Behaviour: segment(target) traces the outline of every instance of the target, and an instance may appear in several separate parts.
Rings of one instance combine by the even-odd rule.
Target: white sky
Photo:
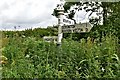
[[[53,16],[51,15],[53,11],[53,10],[56,6],[56,4],[57,4],[59,0],[0,0],[0,29],[14,29],[14,26],[21,26],[16,28],[18,28],[22,29],[27,28],[36,27],[40,26],[38,27],[42,26],[40,27],[46,27],[51,25],[56,24],[57,19]]]
[[[54,7],[55,9],[58,2],[59,4],[59,0],[0,0],[0,31],[1,29],[4,30],[2,29],[13,30],[15,25],[17,28],[18,29],[32,28],[37,27],[44,27],[51,26],[57,24],[57,18],[55,18],[55,17],[51,15],[53,11]],[[80,18],[77,20],[79,20],[84,18],[83,14],[84,12],[80,13],[79,12],[79,17],[78,15],[76,16]],[[18,27],[19,26],[21,27]]]

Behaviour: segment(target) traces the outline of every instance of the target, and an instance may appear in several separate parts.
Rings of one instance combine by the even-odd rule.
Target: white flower
[[[30,56],[31,55],[26,55],[26,58],[29,58]]]
[[[103,73],[105,69],[102,67],[102,68]]]

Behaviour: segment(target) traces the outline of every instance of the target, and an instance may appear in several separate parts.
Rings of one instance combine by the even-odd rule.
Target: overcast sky
[[[53,11],[53,10],[56,6],[58,2],[59,4],[59,0],[0,0],[0,29],[5,29],[9,30],[14,29],[14,27],[15,25],[17,29],[33,28],[38,27],[44,27],[51,26],[57,24],[57,18],[55,18],[55,17],[51,15]],[[83,14],[81,17],[80,15],[84,13],[83,11],[83,13],[79,13],[79,18],[81,19],[83,18]],[[78,18],[78,15],[77,16]]]

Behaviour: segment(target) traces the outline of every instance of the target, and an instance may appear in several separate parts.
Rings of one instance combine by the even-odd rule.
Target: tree
[[[111,9],[114,3],[112,2],[92,2],[94,1],[90,2],[85,2],[79,1],[81,2],[65,2],[64,6],[64,10],[66,10],[63,12],[68,13],[68,18],[74,20],[73,18],[76,12],[77,11],[81,10],[85,10],[86,12],[90,12],[92,13],[88,16],[91,16],[95,11],[96,13],[99,17],[100,18],[90,18],[89,21],[94,24],[94,23],[98,23],[101,19],[102,18],[101,15],[103,16],[103,22],[104,26],[108,17],[108,14],[111,14],[113,9]],[[52,15],[57,17],[58,16],[57,12],[59,12],[55,9],[57,8],[55,8]],[[71,10],[71,6],[72,8],[73,6],[77,6],[75,8]],[[100,9],[104,9],[101,11],[100,13]]]

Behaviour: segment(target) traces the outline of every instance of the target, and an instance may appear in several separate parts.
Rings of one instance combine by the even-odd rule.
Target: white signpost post
[[[58,38],[57,45],[60,46],[61,45],[61,41],[63,36],[62,29],[63,23],[64,11],[63,2],[61,2],[61,3],[57,5],[58,17]]]

